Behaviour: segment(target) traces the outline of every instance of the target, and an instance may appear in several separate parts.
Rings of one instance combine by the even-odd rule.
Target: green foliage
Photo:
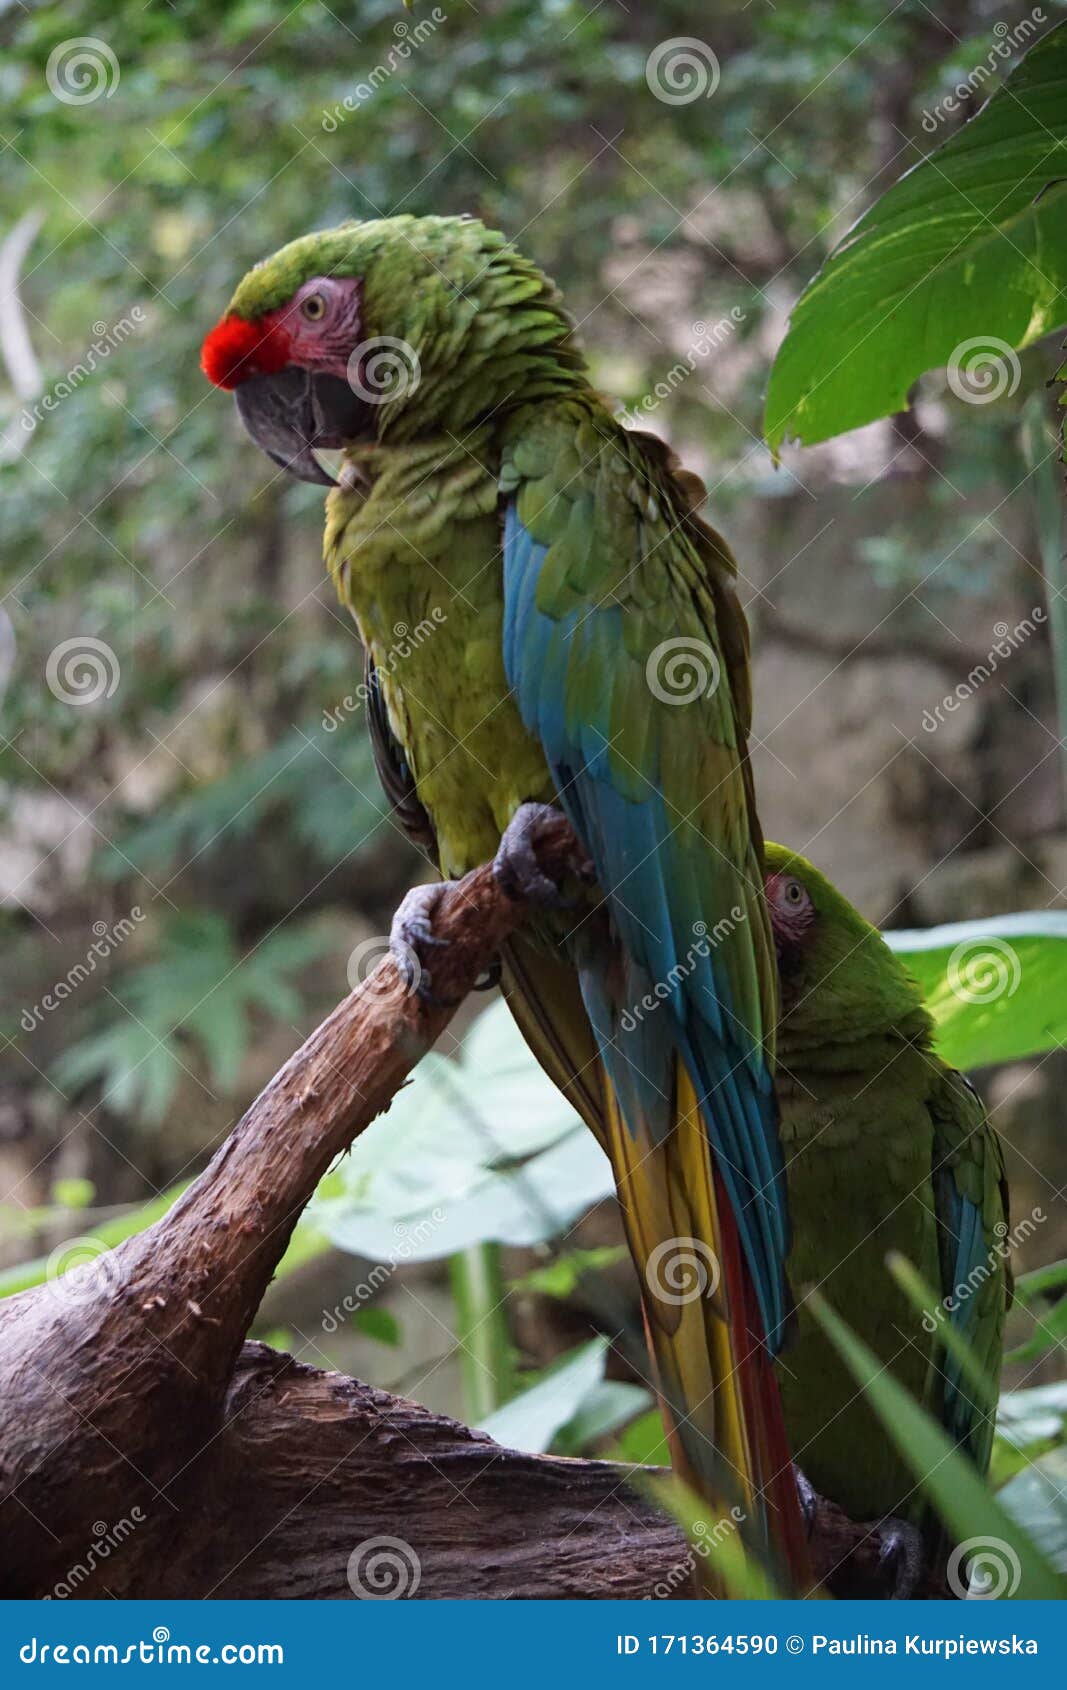
[[[560,1235],[592,1204],[613,1193],[608,1159],[527,1050],[504,1004],[498,1001],[477,1019],[454,1060],[429,1054],[383,1118],[369,1126],[338,1171],[341,1193],[315,1201],[311,1217],[336,1246],[373,1259],[415,1261],[439,1258],[488,1241],[529,1245]]]
[[[775,450],[788,434],[809,445],[904,408],[911,385],[927,370],[984,348],[987,359],[1027,346],[1067,319],[1067,27],[1061,23],[1042,38],[980,114],[886,192],[846,235],[794,308],[790,329],[771,371],[764,432]],[[1001,378],[986,370],[984,384]],[[1009,361],[1003,383],[1012,381]]]
[[[394,1348],[400,1344],[402,1335],[400,1324],[394,1315],[384,1308],[371,1306],[356,1311],[351,1317],[352,1326],[364,1336],[379,1344]]]
[[[317,720],[294,728],[263,753],[239,764],[215,781],[196,786],[151,820],[120,831],[114,846],[101,852],[97,870],[107,879],[123,879],[133,870],[145,877],[164,877],[211,853],[227,853],[265,827],[282,827],[321,863],[329,866],[370,845],[386,823],[388,808],[380,790],[369,742],[360,727],[333,734]]]
[[[203,1064],[210,1086],[232,1092],[250,1040],[252,1010],[294,1021],[301,1013],[303,999],[290,978],[326,949],[326,936],[311,923],[294,923],[262,940],[251,952],[243,955],[224,917],[212,912],[182,912],[167,924],[157,960],[126,970],[110,995],[119,1010],[97,1031],[70,1045],[56,1064],[57,1082],[74,1093],[91,1084],[99,1086],[109,1107],[136,1115],[149,1124],[161,1122],[191,1053]]]
[[[94,1222],[91,1235],[104,1247],[113,1248],[128,1238],[140,1233],[166,1213],[187,1187],[182,1183],[161,1193],[148,1204],[131,1206],[118,1215]],[[49,1262],[47,1258],[37,1258],[0,1271],[0,1297],[9,1296],[43,1283],[49,1275]]]
[[[649,1407],[650,1393],[641,1387],[604,1378],[609,1340],[600,1336],[577,1348],[542,1374],[538,1380],[482,1421],[480,1427],[504,1446],[539,1453],[552,1449],[561,1454],[580,1454],[610,1435]]]
[[[1067,1505],[1064,1498],[1067,1487],[1067,1449],[1061,1446],[1030,1461],[1000,1490],[999,1500],[1015,1520],[1022,1525],[1046,1558],[1062,1572],[1067,1572]]]
[[[637,1418],[620,1433],[610,1453],[612,1458],[629,1465],[670,1466],[670,1455],[659,1410],[650,1410]]]
[[[1020,1578],[1006,1594],[1017,1599],[1063,1599],[1067,1589],[1050,1563],[992,1493],[967,1458],[956,1450],[950,1437],[882,1365],[873,1353],[815,1291],[809,1295],[809,1306],[869,1400],[889,1438],[914,1475],[918,1485],[959,1542],[995,1534],[1017,1559]]]
[[[606,1246],[591,1249],[576,1249],[563,1252],[552,1262],[534,1269],[511,1283],[511,1290],[518,1292],[531,1292],[563,1300],[572,1297],[584,1275],[599,1272],[629,1258],[624,1246]]]
[[[889,932],[884,936],[917,981],[935,1021],[938,1050],[946,1060],[961,1070],[1010,1061],[1062,1047],[1067,1040],[1067,914],[1054,911],[1034,911],[919,930]]]

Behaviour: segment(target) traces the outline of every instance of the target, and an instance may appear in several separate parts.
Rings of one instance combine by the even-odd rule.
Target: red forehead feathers
[[[201,366],[208,379],[219,388],[231,390],[251,376],[271,373],[284,367],[289,359],[289,338],[281,327],[264,319],[252,321],[231,314],[223,317],[204,339],[201,355]]]

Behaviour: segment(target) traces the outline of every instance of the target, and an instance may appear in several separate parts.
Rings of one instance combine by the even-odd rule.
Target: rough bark
[[[676,1527],[611,1464],[522,1455],[416,1406],[243,1341],[300,1212],[333,1159],[382,1111],[523,915],[486,866],[442,893],[434,930],[450,943],[434,951],[434,1004],[412,993],[390,957],[333,1012],[271,1081],[198,1180],[161,1221],[85,1268],[0,1303],[0,1594],[15,1595],[322,1597],[389,1594],[392,1579],[420,1597],[606,1597],[688,1592],[684,1582],[692,1555]],[[820,1573],[851,1555],[855,1571],[873,1565],[867,1532],[828,1508],[817,1520],[814,1549]],[[537,852],[547,872],[560,876],[569,865],[573,841],[562,820],[544,825]]]

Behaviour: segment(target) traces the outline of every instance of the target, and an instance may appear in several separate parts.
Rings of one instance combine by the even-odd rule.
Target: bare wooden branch
[[[0,1595],[345,1597],[361,1594],[400,1559],[410,1566],[408,1596],[686,1596],[694,1556],[676,1527],[611,1464],[522,1455],[416,1406],[243,1340],[300,1213],[329,1165],[383,1110],[524,914],[485,866],[441,893],[434,929],[448,943],[434,952],[434,1005],[414,994],[389,958],[323,1022],[256,1100],[200,1178],[163,1219],[84,1269],[0,1303]],[[815,1553],[820,1572],[853,1553],[857,1577],[869,1562],[868,1533],[828,1506],[817,1522]],[[560,819],[544,824],[537,851],[545,871],[562,876],[574,852],[570,828]],[[403,1546],[384,1555],[372,1546],[384,1536]]]

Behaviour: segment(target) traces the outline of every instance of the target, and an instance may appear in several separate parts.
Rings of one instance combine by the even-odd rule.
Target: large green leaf
[[[919,984],[936,1023],[938,1049],[949,1063],[964,1069],[1019,1059],[1067,1044],[1067,912],[1044,911],[1013,914],[919,930],[900,930],[884,935]]]
[[[1057,1448],[1029,1465],[1006,1484],[999,1493],[999,1499],[1011,1515],[1028,1533],[1046,1556],[1062,1571],[1067,1572],[1067,1451]]]
[[[884,1367],[877,1357],[817,1293],[810,1294],[809,1306],[864,1392],[891,1441],[958,1542],[975,1545],[976,1562],[981,1562],[983,1551],[997,1550],[1001,1572],[1006,1572],[1007,1586],[999,1593],[1009,1597],[1062,1600],[1066,1589],[1054,1568],[989,1489],[971,1462],[957,1450],[947,1434]]]
[[[388,1113],[363,1133],[338,1171],[343,1193],[315,1201],[313,1220],[338,1247],[375,1259],[413,1261],[443,1257],[487,1240],[526,1246],[561,1234],[584,1211],[614,1191],[608,1158],[528,1051],[505,1005],[498,1001],[481,1015],[464,1042],[457,1062],[432,1053],[422,1060],[411,1083],[396,1096]]]
[[[573,1352],[534,1385],[484,1419],[479,1427],[505,1447],[541,1454],[547,1450],[556,1434],[574,1418],[583,1404],[602,1383],[608,1345],[607,1338],[597,1337]]]
[[[763,425],[772,450],[788,435],[807,445],[903,409],[910,387],[923,372],[946,364],[957,367],[970,397],[995,398],[998,386],[1016,388],[1019,372],[1013,349],[1023,348],[1067,320],[1067,25],[1061,23],[1039,40],[1005,84],[970,122],[899,180],[851,229],[801,296],[772,370]]]

